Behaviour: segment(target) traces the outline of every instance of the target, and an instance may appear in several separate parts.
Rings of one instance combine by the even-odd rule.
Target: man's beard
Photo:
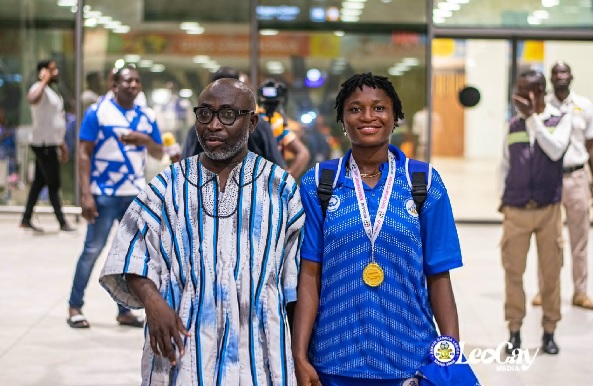
[[[210,159],[219,161],[231,159],[241,151],[247,145],[249,137],[249,131],[245,130],[242,136],[234,143],[226,143],[216,150],[212,151],[207,148],[206,140],[197,133],[198,141],[202,147],[205,153]]]

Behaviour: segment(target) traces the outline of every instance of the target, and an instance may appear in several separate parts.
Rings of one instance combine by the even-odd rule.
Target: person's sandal
[[[144,326],[144,321],[138,317],[133,315],[130,316],[132,317],[128,317],[128,315],[123,316],[119,315],[116,319],[120,326],[125,326],[139,328],[145,327]]]
[[[68,325],[72,328],[79,329],[89,328],[91,326],[90,325],[86,318],[83,314],[75,314],[77,315],[70,316],[67,320]]]

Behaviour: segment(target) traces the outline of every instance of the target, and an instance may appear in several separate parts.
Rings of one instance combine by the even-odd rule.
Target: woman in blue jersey
[[[351,149],[338,163],[336,180],[325,216],[317,193],[316,170],[311,168],[302,178],[301,195],[306,217],[293,337],[293,352],[299,385],[347,386],[354,385],[418,385],[417,371],[431,362],[431,344],[440,334],[459,340],[458,316],[448,270],[462,266],[461,253],[449,198],[440,176],[434,169],[428,175],[428,195],[418,216],[409,185],[405,154],[390,144],[390,135],[403,115],[401,102],[390,81],[385,77],[367,73],[355,75],[343,83],[336,99],[337,118],[351,142]]]

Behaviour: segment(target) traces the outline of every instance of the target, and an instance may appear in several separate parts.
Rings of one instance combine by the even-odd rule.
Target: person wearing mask
[[[29,192],[24,212],[19,227],[43,233],[43,229],[35,225],[31,221],[34,207],[43,188],[47,185],[49,199],[60,226],[60,231],[71,232],[77,230],[67,222],[63,213],[60,192],[61,183],[60,178],[60,163],[67,162],[69,155],[64,140],[66,129],[66,124],[63,99],[57,89],[57,83],[59,79],[59,72],[55,60],[42,60],[37,63],[38,81],[32,85],[27,94],[27,100],[31,106],[32,126],[31,147],[35,155],[35,176]]]

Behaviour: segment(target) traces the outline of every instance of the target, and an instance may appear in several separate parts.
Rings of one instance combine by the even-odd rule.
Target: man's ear
[[[255,113],[253,113],[250,120],[250,125],[249,132],[251,135],[254,131],[259,120],[259,114]]]

